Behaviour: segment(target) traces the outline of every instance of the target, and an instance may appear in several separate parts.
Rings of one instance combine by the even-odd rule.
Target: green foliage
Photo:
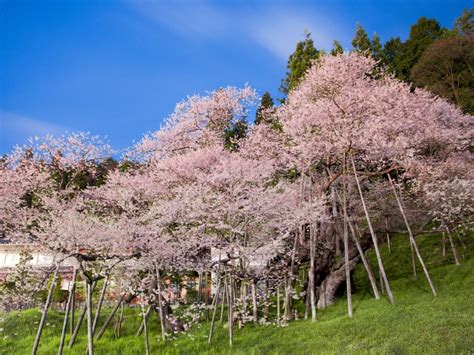
[[[286,95],[299,84],[307,71],[316,59],[320,56],[321,52],[315,48],[314,43],[311,37],[311,33],[307,32],[304,40],[297,43],[295,52],[288,58],[286,78],[282,82],[280,89],[281,92]]]
[[[64,302],[67,300],[68,292],[64,290],[61,289],[62,279],[62,277],[59,273],[58,276],[54,289],[53,288],[52,301],[54,303],[59,303]],[[45,302],[47,298],[49,291],[53,281],[54,277],[55,276],[51,275],[48,280],[48,282],[45,288],[39,292],[38,293],[39,296],[42,302]]]
[[[379,60],[383,58],[383,53],[382,44],[381,44],[379,35],[376,33],[374,33],[371,43],[371,53],[372,55],[375,60]]]
[[[385,53],[384,58],[388,60],[392,59],[392,61],[387,61],[387,63],[392,69],[398,78],[405,81],[409,80],[413,66],[418,62],[426,48],[437,39],[441,37],[444,32],[437,20],[433,19],[429,19],[425,17],[421,17],[411,28],[409,37],[402,47],[402,51],[393,51],[395,49],[400,49],[397,42],[388,47],[392,50],[391,54]]]
[[[470,8],[472,9],[465,9],[457,20],[456,20],[454,28],[457,34],[465,36],[472,35],[474,34],[474,8]]]
[[[264,121],[267,121],[265,115],[264,116],[265,110],[272,108],[273,106],[274,108],[274,102],[269,92],[267,90],[262,96],[259,107],[257,109],[256,115],[255,124],[259,124]]]
[[[331,55],[335,56],[343,53],[344,51],[342,46],[340,42],[336,40],[334,40],[333,43],[333,47],[330,52]]]
[[[367,33],[360,23],[357,23],[354,37],[352,41],[352,45],[355,51],[366,54],[370,53],[371,49],[371,43],[369,37]]]
[[[400,71],[401,63],[403,55],[405,48],[404,44],[399,37],[392,37],[384,44],[383,49],[383,60],[386,65],[390,71],[396,74]]]
[[[229,128],[224,131],[224,147],[231,151],[237,151],[239,148],[239,144],[242,139],[246,137],[248,129],[248,122],[244,119],[239,119],[231,124]]]
[[[446,38],[441,38],[434,42],[426,49],[418,63],[412,68],[411,78],[416,85],[427,89],[434,93],[447,99],[460,107],[467,113],[474,114],[474,77],[472,74],[474,59],[474,36],[454,36]]]
[[[33,302],[37,285],[39,281],[33,272],[30,262],[33,258],[27,251],[20,251],[20,259],[14,270],[8,273],[4,281],[0,283],[0,307],[4,307],[7,309],[19,307],[20,308],[25,307]]]

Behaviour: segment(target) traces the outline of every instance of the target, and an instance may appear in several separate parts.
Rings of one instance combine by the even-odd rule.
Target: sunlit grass
[[[409,244],[405,235],[394,238],[390,255],[385,245],[383,249],[384,260],[397,305],[391,306],[385,297],[378,301],[372,298],[368,281],[360,264],[354,275],[355,290],[354,299],[354,319],[347,319],[345,297],[340,297],[333,306],[326,310],[318,312],[318,322],[298,320],[285,327],[247,325],[242,329],[236,329],[232,353],[291,353],[295,354],[314,353],[345,353],[349,352],[366,353],[469,353],[474,351],[474,277],[473,239],[467,240],[465,249],[458,243],[459,253],[465,257],[458,268],[454,264],[447,245],[447,256],[442,256],[440,235],[425,235],[417,238],[438,292],[438,297],[433,297],[420,268],[416,280],[412,274]],[[157,317],[151,317],[149,324],[151,353],[180,353],[184,354],[201,353],[231,353],[228,343],[227,330],[217,324],[214,342],[210,347],[207,343],[208,324],[197,325],[188,333],[184,333],[165,343],[159,339],[160,332]],[[0,354],[30,354],[40,314],[37,309],[0,316]],[[96,354],[144,354],[144,338],[134,336],[141,320],[137,309],[126,309],[120,338],[114,340],[113,323],[101,340],[96,343]],[[62,323],[62,314],[53,311],[48,317],[39,350],[40,354],[57,354]],[[75,346],[65,350],[65,354],[85,354],[86,336],[84,328]],[[370,253],[371,262],[375,266],[373,255]]]

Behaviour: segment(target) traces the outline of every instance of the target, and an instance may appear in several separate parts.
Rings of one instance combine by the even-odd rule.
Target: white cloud
[[[215,38],[222,36],[229,33],[230,27],[234,21],[231,15],[217,9],[204,1],[175,1],[170,5],[172,3],[165,1],[141,1],[131,0],[132,5],[143,15],[152,19],[185,37],[195,36]]]
[[[285,59],[294,51],[297,42],[303,39],[305,31],[311,32],[316,45],[320,47],[327,48],[331,46],[331,40],[328,40],[327,36],[321,26],[316,25],[316,16],[309,13],[293,12],[283,8],[271,11],[265,14],[259,16],[259,19],[251,22],[249,34],[256,42],[280,58]]]
[[[0,128],[2,135],[8,135],[10,139],[11,136],[23,139],[35,136],[43,136],[48,134],[55,135],[59,135],[68,130],[66,127],[53,123],[45,121],[34,119],[30,117],[6,111],[0,109],[0,118],[1,128]]]
[[[242,37],[251,41],[266,49],[280,59],[286,60],[293,51],[297,42],[304,38],[305,29],[310,31],[317,47],[327,49],[331,49],[333,39],[339,38],[341,33],[338,25],[328,16],[294,4],[273,6],[275,7],[262,6],[258,8],[224,9],[215,6],[206,1],[185,1],[169,2],[128,0],[130,4],[143,15],[148,17],[184,37],[199,39],[220,39],[231,40],[237,37]]]

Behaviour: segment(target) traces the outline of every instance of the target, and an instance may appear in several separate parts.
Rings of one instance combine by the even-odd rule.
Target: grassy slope
[[[447,257],[441,257],[440,236],[424,236],[417,239],[421,247],[439,294],[435,299],[432,295],[427,284],[419,270],[418,280],[414,280],[411,271],[409,245],[405,235],[394,239],[391,255],[383,246],[384,261],[396,300],[396,306],[391,306],[385,298],[377,301],[371,297],[369,284],[361,266],[355,271],[354,319],[347,319],[345,297],[341,297],[334,306],[318,313],[318,323],[303,320],[292,322],[288,327],[258,326],[247,325],[243,330],[236,330],[233,353],[334,353],[359,352],[384,353],[466,353],[474,351],[474,240],[467,241],[467,249],[458,248],[465,258],[460,267],[453,266],[449,248]],[[218,325],[214,344],[208,347],[206,337],[209,326],[203,325],[189,333],[181,335],[166,345],[156,337],[159,333],[156,318],[150,323],[150,342],[152,353],[162,352],[173,353],[229,353],[227,331]],[[40,316],[38,309],[0,317],[0,354],[30,354],[36,325]],[[144,337],[134,337],[140,319],[132,309],[126,315],[122,337],[112,342],[114,332],[110,331],[96,344],[97,354],[144,354]],[[57,354],[61,324],[61,315],[56,313],[49,316],[40,347],[40,354]],[[64,353],[84,354],[86,335],[82,333],[77,344],[72,350],[67,349]]]

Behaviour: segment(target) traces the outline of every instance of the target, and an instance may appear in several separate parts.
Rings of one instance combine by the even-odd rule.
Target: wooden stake
[[[121,305],[122,304],[125,297],[125,294],[122,294],[120,298],[117,302],[112,311],[108,317],[97,335],[96,340],[99,340],[102,336],[113,318],[118,309]]]
[[[74,329],[74,331],[71,337],[68,347],[71,348],[74,344],[83,321],[86,315],[87,309],[87,303],[84,303],[82,310],[77,323]],[[94,280],[92,287],[92,293],[95,287],[96,283]]]
[[[365,256],[365,254],[361,246],[357,236],[353,225],[349,218],[348,220],[348,224],[350,228],[352,239],[356,245],[357,248],[362,261],[368,276],[370,282],[374,293],[374,297],[379,301],[380,297],[374,273],[369,262]]]
[[[229,330],[229,344],[232,348],[233,342],[233,325],[234,321],[233,312],[233,282],[231,273],[229,273],[228,292],[228,310]]]
[[[253,313],[253,321],[256,325],[258,322],[258,308],[256,292],[256,283],[255,279],[252,279],[251,288],[252,299]]]
[[[452,251],[456,266],[460,266],[460,263],[457,251],[449,229],[450,228],[446,227],[446,231],[448,236],[448,239],[450,243]]]
[[[315,271],[315,258],[316,260],[315,253],[316,255],[315,246],[315,233],[316,233],[314,225],[310,225],[310,262],[309,281],[309,285],[308,285],[310,293],[310,297],[311,315],[313,322],[317,320],[316,308],[315,285],[315,281],[314,277]]]
[[[352,318],[353,314],[352,303],[352,296],[350,275],[349,258],[348,223],[347,205],[346,188],[346,181],[345,177],[346,169],[346,156],[344,152],[343,161],[343,177],[342,175],[343,183],[343,199],[342,203],[343,207],[343,228],[344,258],[346,281],[346,293],[347,297],[348,317]]]
[[[58,355],[61,355],[63,352],[68,323],[69,317],[70,311],[71,313],[72,303],[73,298],[74,300],[75,284],[75,280],[77,272],[77,268],[74,268],[72,280],[72,286],[69,292],[69,294],[66,307],[66,311],[63,324]]]
[[[146,314],[144,306],[143,300],[140,302],[141,306],[143,320],[142,322],[144,331],[145,343],[146,355],[150,355],[149,346],[148,332],[147,327]]]
[[[92,330],[93,335],[94,335],[98,321],[103,302],[108,284],[109,279],[110,275],[108,273],[104,281],[104,283],[98,302],[96,312],[93,323]]]
[[[399,207],[401,213],[408,231],[410,240],[410,244],[412,248],[412,252],[414,250],[422,267],[423,271],[432,291],[433,295],[436,296],[436,291],[433,283],[420,252],[408,221],[401,199],[393,182],[389,174],[387,174]],[[416,276],[416,269],[414,266],[415,278]],[[412,253],[413,265],[415,262]]]
[[[58,264],[57,264],[50,287],[44,308],[42,314],[38,328],[35,340],[33,345],[32,354],[35,355],[37,352],[39,346],[40,340],[46,319],[46,318],[52,299],[53,292],[57,282],[60,265]]]
[[[145,317],[142,321],[138,330],[137,331],[136,335],[137,337],[141,335],[143,331],[145,323],[146,322],[148,321],[150,315],[152,310],[152,306],[150,305],[148,305],[145,315]]]
[[[88,351],[89,355],[93,355],[94,353],[93,338],[93,330],[92,325],[93,327],[92,321],[93,323],[92,316],[92,285],[86,279],[86,298],[87,318],[87,322],[88,344]]]
[[[70,323],[70,335],[72,338],[73,330],[74,332],[75,316],[75,304],[76,296],[75,298],[76,287],[77,269],[75,266],[74,269],[72,283],[72,290],[70,291],[72,294],[71,310]]]
[[[380,273],[385,285],[389,299],[390,303],[393,305],[395,302],[393,295],[391,291],[389,283],[383,264],[381,254],[379,249],[378,244],[377,238],[373,229],[368,211],[366,206],[365,201],[359,181],[353,157],[351,154],[351,161],[356,182],[361,200],[364,211],[374,246],[378,263]]]
[[[221,326],[223,324],[224,312],[224,308],[226,300],[228,300],[228,290],[227,279],[227,275],[225,275],[224,280],[224,284],[223,295],[221,305],[221,309],[220,322]]]
[[[163,302],[161,290],[161,280],[160,271],[157,265],[155,266],[157,278],[157,285],[159,308],[160,319],[161,327],[161,332],[162,338],[165,342],[166,340],[166,331],[165,316],[163,306]]]
[[[217,310],[219,298],[219,295],[221,291],[220,288],[222,278],[218,273],[218,280],[216,288],[216,290],[212,306],[213,310],[209,335],[208,338],[208,344],[211,344],[212,337],[214,332],[216,315],[217,314]]]
[[[278,281],[277,288],[277,298],[276,303],[277,301],[277,309],[276,322],[279,327],[280,323],[280,287],[281,289],[280,281]]]

